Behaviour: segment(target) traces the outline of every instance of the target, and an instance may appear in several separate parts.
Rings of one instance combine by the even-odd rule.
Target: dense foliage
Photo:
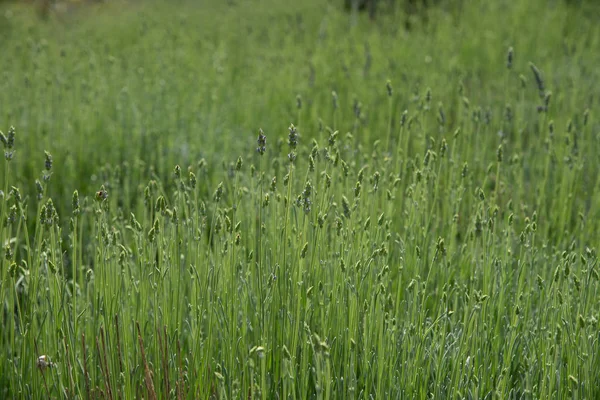
[[[442,2],[414,17],[399,8],[376,17],[345,11],[340,2],[267,0],[256,2],[109,3],[49,14],[43,22],[32,8],[20,3],[0,5],[0,123],[3,158],[0,167],[0,351],[0,398],[499,398],[599,398],[600,373],[600,311],[598,249],[600,241],[600,120],[596,117],[600,90],[600,31],[593,2],[533,1]]]

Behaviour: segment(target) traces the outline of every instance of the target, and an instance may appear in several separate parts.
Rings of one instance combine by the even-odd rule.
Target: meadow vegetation
[[[342,1],[180,1],[172,2],[110,2],[50,15],[42,22],[30,6],[18,3],[0,4],[0,126],[3,151],[0,167],[0,398],[62,398],[443,399],[591,399],[600,397],[600,264],[600,121],[597,116],[600,88],[600,8],[592,2],[490,0],[483,2],[441,1],[417,17],[407,16],[402,8],[370,16],[345,12]]]

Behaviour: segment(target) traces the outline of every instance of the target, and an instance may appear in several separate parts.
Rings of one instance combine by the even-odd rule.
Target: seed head
[[[359,181],[357,181],[355,187],[354,193],[355,197],[356,198],[360,197],[361,189],[361,182]]]
[[[386,85],[388,95],[390,98],[393,94],[393,91],[391,83],[391,82],[388,78]]]
[[[363,181],[365,171],[368,167],[369,166],[364,165],[359,171],[357,177],[358,181],[362,183],[362,179]]]
[[[213,200],[216,202],[219,202],[222,196],[223,190],[223,184],[224,183],[220,182],[217,187],[213,196]]]
[[[299,205],[303,205],[304,211],[307,215],[311,210],[311,206],[312,204],[311,197],[313,190],[313,189],[312,185],[310,181],[306,181],[305,188],[302,193],[299,199]]]
[[[427,150],[423,160],[423,164],[424,166],[428,166],[429,163],[432,158],[435,159],[435,153],[430,150]]]
[[[439,153],[440,151],[440,157],[444,157],[445,154],[447,149],[447,142],[445,138],[442,138],[442,140],[440,146]]]
[[[318,224],[320,228],[322,228],[327,217],[327,214],[325,214],[319,213],[317,219]]]
[[[295,161],[297,157],[296,153],[293,151],[288,154],[288,158],[291,164],[293,164]]]
[[[9,129],[6,140],[6,146],[8,149],[12,149],[14,145],[16,131],[13,125]]]
[[[133,228],[138,232],[140,232],[142,231],[142,227],[140,223],[137,220],[134,214],[132,212],[130,215],[130,223]]]
[[[13,256],[13,252],[9,244],[8,243],[5,247],[5,258],[7,261],[11,261]]]
[[[337,217],[335,222],[336,224],[336,231],[338,236],[342,235],[341,234],[341,231],[343,227],[343,223],[340,217]]]
[[[510,69],[512,68],[514,53],[513,47],[509,47],[507,55],[507,68]]]
[[[344,215],[346,218],[350,218],[351,212],[349,203],[348,199],[344,196],[342,196],[342,206]]]
[[[20,204],[22,200],[21,193],[20,195],[20,190],[16,187],[12,186],[10,191],[9,194],[13,197],[15,204]]]
[[[373,190],[376,191],[377,191],[380,179],[380,175],[379,171],[376,171],[373,176]]]
[[[72,208],[73,216],[76,216],[80,214],[80,204],[78,192],[79,191],[75,190],[72,197]]]
[[[259,133],[257,143],[258,143],[257,152],[261,155],[263,155],[266,150],[266,137],[262,129],[259,129]]]
[[[302,259],[306,257],[306,255],[308,248],[308,242],[306,242],[303,247],[301,251],[301,255],[300,256]]]
[[[342,170],[344,177],[347,177],[349,174],[349,167],[347,163],[343,160],[341,160]]]
[[[370,225],[370,217],[367,217],[367,218],[364,223],[363,228],[364,231],[367,231],[369,229]]]
[[[191,171],[189,172],[189,176],[188,178],[189,184],[192,189],[195,189],[197,181],[195,174]]]
[[[444,239],[440,237],[439,236],[436,247],[436,251],[443,256],[447,255],[446,254],[446,251]]]
[[[326,172],[324,176],[325,178],[325,188],[329,188],[331,185],[332,180],[331,179],[330,174],[329,176]]]
[[[481,201],[484,201],[485,199],[485,194],[483,190],[484,189],[478,188],[477,191],[478,196]]]
[[[400,126],[403,127],[405,124],[407,120],[408,110],[404,110],[401,116],[400,122]]]
[[[144,202],[146,205],[150,204],[150,203],[152,199],[151,190],[150,186],[146,186],[144,190]]]
[[[542,75],[540,71],[534,64],[530,62],[529,65],[533,73],[541,97],[543,97],[545,92],[545,87]]]
[[[43,187],[40,181],[36,179],[35,183],[36,189],[36,195],[38,200],[41,200],[43,197]]]
[[[17,218],[17,206],[13,204],[9,210],[9,213],[6,220],[6,225],[10,225],[16,222]]]
[[[58,223],[58,215],[56,212],[55,208],[51,199],[48,199],[45,205],[42,206],[40,214],[40,220],[43,225],[51,226],[54,224]]]
[[[296,127],[292,124],[291,124],[289,128],[288,142],[290,149],[294,150],[297,147],[298,135]]]
[[[544,104],[545,110],[546,112],[549,106],[552,95],[552,93],[551,92],[547,92],[544,97]]]
[[[332,131],[328,139],[328,143],[330,147],[336,146],[335,145],[337,138],[338,135],[338,131],[334,131],[333,133]]]
[[[44,150],[45,156],[45,167],[46,171],[50,171],[52,168],[53,163],[53,159],[52,155],[49,152],[45,151]]]

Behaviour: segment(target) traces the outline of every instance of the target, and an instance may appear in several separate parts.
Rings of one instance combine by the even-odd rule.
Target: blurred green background
[[[238,155],[253,151],[256,130],[262,127],[270,138],[284,137],[288,122],[298,125],[304,141],[319,135],[319,122],[332,127],[332,90],[338,93],[340,108],[336,128],[343,133],[354,129],[354,105],[360,102],[363,122],[358,140],[364,144],[385,136],[388,122],[385,83],[390,78],[398,94],[394,118],[395,125],[402,111],[417,103],[428,87],[432,89],[434,105],[442,98],[451,124],[460,103],[459,86],[475,107],[502,109],[508,95],[519,95],[518,73],[506,78],[506,51],[510,45],[515,49],[515,70],[527,76],[530,87],[535,87],[527,62],[534,61],[543,72],[553,95],[553,107],[570,110],[555,117],[558,127],[597,101],[599,52],[597,15],[599,6],[594,2],[569,2],[554,0],[465,2],[458,0],[441,1],[412,15],[400,0],[392,8],[381,0],[375,20],[345,11],[341,1],[306,0],[301,2],[269,0],[209,1],[112,1],[100,2],[59,2],[51,6],[45,18],[40,17],[41,2],[4,2],[0,9],[0,120],[4,133],[13,124],[18,130],[19,151],[14,161],[19,180],[30,189],[43,166],[43,150],[53,153],[56,173],[48,193],[67,196],[76,187],[87,195],[102,184],[101,171],[105,164],[117,165],[138,160],[155,167],[157,175],[165,177],[176,163],[186,167],[203,157],[210,161],[233,161]],[[525,100],[533,111],[538,101],[535,90],[528,90]],[[302,111],[296,108],[296,95],[302,96]],[[411,30],[405,30],[405,21],[411,21]]]

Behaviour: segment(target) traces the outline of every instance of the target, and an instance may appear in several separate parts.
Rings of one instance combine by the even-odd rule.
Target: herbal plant
[[[348,16],[330,6],[315,10],[316,0],[291,10],[273,2],[260,7],[181,4],[178,10],[134,8],[116,18],[111,7],[98,10],[99,21],[81,28],[68,21],[32,25],[25,9],[8,5],[4,17],[13,27],[0,63],[7,76],[0,93],[8,125],[0,136],[4,151],[0,199],[1,287],[2,311],[0,397],[13,398],[464,398],[598,398],[599,238],[600,124],[594,114],[598,28],[584,16],[585,9],[557,3],[543,11],[544,40],[528,24],[536,2],[507,5],[499,1],[431,10],[438,23],[405,33],[395,25],[396,15],[383,16],[374,26],[366,17],[348,30]],[[500,11],[524,32],[518,37],[496,17]],[[245,14],[245,38],[229,30]],[[123,22],[109,37],[104,22],[113,18]],[[551,57],[550,51],[565,51],[565,57]],[[195,16],[209,27],[197,28]]]

